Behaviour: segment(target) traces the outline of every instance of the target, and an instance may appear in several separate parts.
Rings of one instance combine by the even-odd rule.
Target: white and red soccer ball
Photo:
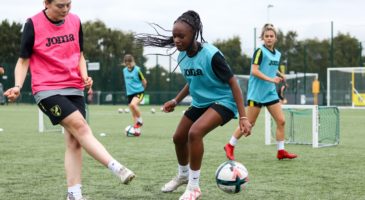
[[[236,161],[232,161],[230,160],[221,164],[217,169],[215,174],[216,178],[216,181],[218,188],[227,193],[237,193],[245,189],[249,180],[248,177],[248,171],[244,165]]]

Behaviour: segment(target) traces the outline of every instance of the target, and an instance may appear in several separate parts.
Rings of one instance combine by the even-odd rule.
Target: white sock
[[[238,140],[237,139],[237,138],[233,137],[235,136],[232,136],[229,142],[229,144],[232,144],[230,145],[235,146],[236,145]]]
[[[181,177],[188,177],[189,175],[189,165],[185,165],[185,166],[179,164],[178,167],[178,175]]]
[[[284,141],[277,141],[277,149],[280,150],[284,150],[285,149],[284,145]]]
[[[200,171],[201,170],[191,170],[190,168],[189,173],[189,180],[188,185],[192,186],[193,187],[199,187]]]
[[[114,160],[113,160],[108,163],[108,167],[113,173],[117,174],[122,167],[123,167],[118,161]]]
[[[68,193],[71,193],[73,196],[74,197],[77,199],[78,199],[82,198],[82,194],[81,189],[82,185],[81,184],[77,184],[75,185],[74,185],[70,187],[68,187]]]
[[[138,117],[137,120],[137,122],[141,123],[142,124],[143,124],[143,120],[142,117]]]

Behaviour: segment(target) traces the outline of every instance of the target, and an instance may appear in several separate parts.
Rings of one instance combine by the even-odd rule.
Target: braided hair
[[[176,49],[170,53],[168,53],[169,50],[175,47],[175,42],[174,44],[173,36],[168,36],[160,34],[158,30],[162,30],[166,32],[172,32],[171,30],[167,30],[155,23],[148,24],[155,30],[156,34],[150,34],[144,33],[135,35],[135,40],[140,44],[144,46],[156,47],[160,47],[167,48],[166,54],[155,54],[153,55],[170,56],[178,50]],[[174,24],[178,22],[183,22],[189,25],[192,29],[194,33],[193,39],[190,43],[188,50],[192,49],[194,42],[200,38],[201,44],[206,42],[202,36],[203,32],[203,26],[200,19],[199,15],[195,11],[189,10],[181,15],[175,20]],[[186,57],[187,53],[177,64],[173,70],[174,73],[180,62]]]
[[[156,34],[146,34],[148,33],[136,34],[135,37],[136,41],[144,46],[157,47],[162,47],[171,49],[171,48],[175,47],[174,41],[172,36],[168,36],[160,34],[158,29],[168,32],[173,32],[170,30],[163,29],[160,25],[153,23],[148,24],[155,30]],[[200,42],[202,43],[206,42],[202,36],[203,32],[203,26],[200,19],[199,14],[194,11],[190,10],[184,13],[175,20],[174,24],[178,22],[184,22],[190,26],[193,30],[195,35],[194,36],[194,40],[198,40],[200,36]]]

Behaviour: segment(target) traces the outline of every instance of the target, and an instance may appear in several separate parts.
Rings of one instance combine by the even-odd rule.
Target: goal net
[[[313,148],[331,146],[339,144],[339,138],[340,132],[339,123],[339,111],[337,107],[328,107],[313,105],[282,105],[283,112],[285,116],[285,143],[290,144],[303,144],[312,145]],[[267,109],[265,109],[265,145],[276,144],[276,125]]]
[[[327,106],[357,107],[365,106],[365,67],[342,67],[338,68],[327,68]]]

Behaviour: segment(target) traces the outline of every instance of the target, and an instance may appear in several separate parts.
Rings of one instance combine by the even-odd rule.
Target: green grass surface
[[[217,167],[226,160],[223,147],[230,137],[237,124],[237,120],[233,120],[224,126],[216,129],[205,137],[205,151],[201,173],[201,187],[204,199],[208,200],[233,199],[255,199],[260,200],[275,199],[336,199],[343,200],[365,199],[365,110],[340,110],[340,145],[333,147],[314,149],[308,145],[286,145],[287,150],[298,154],[300,158],[289,161],[279,161],[275,158],[276,152],[276,145],[264,146],[264,129],[263,114],[259,118],[251,136],[240,140],[236,149],[236,159],[245,165],[249,171],[250,181],[246,191],[233,195],[226,194],[219,190],[215,183],[214,174]],[[106,169],[84,152],[83,181],[83,193],[92,200],[139,199],[178,199],[184,190],[184,186],[173,193],[165,194],[160,192],[160,188],[177,173],[177,165],[172,138],[173,133],[185,107],[178,107],[176,111],[168,114],[160,112],[158,106],[153,107],[158,111],[154,114],[150,113],[151,106],[145,106],[141,107],[145,124],[142,129],[142,136],[138,138],[125,137],[124,128],[132,122],[130,114],[118,114],[117,109],[124,106],[90,106],[90,123],[95,136],[103,143],[110,153],[137,174],[136,179],[129,185],[123,185]],[[63,165],[64,151],[64,141],[62,133],[38,133],[38,116],[37,105],[20,105],[12,104],[5,106],[0,106],[0,126],[3,130],[0,134],[0,200],[64,200],[66,195],[66,184]],[[101,137],[99,133],[106,133],[106,137]]]

